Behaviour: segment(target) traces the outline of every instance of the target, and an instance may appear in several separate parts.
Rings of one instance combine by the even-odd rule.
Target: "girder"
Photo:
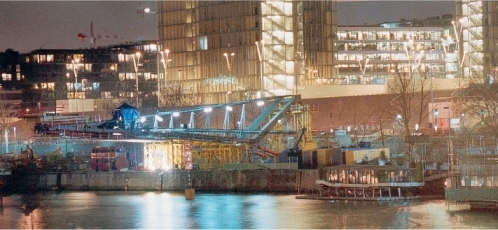
[[[125,141],[135,141],[144,143],[144,165],[147,169],[182,167],[186,167],[185,143],[191,143],[194,147],[192,154],[193,164],[206,169],[211,168],[222,168],[224,164],[248,163],[253,154],[270,155],[275,158],[285,149],[290,136],[297,133],[296,127],[300,129],[311,125],[308,107],[299,105],[298,96],[277,96],[255,100],[249,100],[223,104],[201,106],[189,108],[176,108],[168,110],[155,112],[141,116],[141,124],[134,130],[118,128],[114,129],[97,127],[110,127],[101,123],[69,124],[52,127],[51,133],[74,137],[91,137],[119,139]],[[313,143],[312,139],[305,136],[302,144]],[[316,148],[316,143],[312,145],[305,149]],[[120,124],[116,120],[112,124]],[[133,125],[129,127],[137,127]]]
[[[142,116],[146,119],[154,119],[154,127],[147,132],[135,132],[135,138],[142,138],[165,139],[175,137],[197,140],[215,140],[225,142],[256,142],[265,135],[271,132],[272,128],[279,120],[283,120],[290,108],[297,100],[296,96],[278,96],[274,97],[252,100],[241,101],[230,103],[189,108],[173,109]],[[221,127],[212,127],[211,124],[213,113],[223,114],[224,116]],[[181,126],[181,124],[175,124],[175,116],[181,116],[181,114],[190,114],[190,118],[187,126]],[[259,102],[265,103],[255,108],[261,112],[251,117],[247,115],[247,109],[251,104],[253,109],[255,109],[254,105]],[[158,120],[170,120],[167,128],[158,127]],[[297,130],[288,130],[278,132],[282,133],[293,133]],[[198,121],[205,120],[196,124],[196,116]],[[234,107],[240,107],[240,110],[235,110]],[[231,127],[230,122],[237,124]],[[240,119],[234,121],[238,116]]]

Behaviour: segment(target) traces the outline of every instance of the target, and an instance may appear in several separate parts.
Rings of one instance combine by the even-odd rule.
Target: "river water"
[[[332,229],[340,228],[357,229],[402,229],[421,228],[425,229],[474,228],[490,228],[494,229],[498,227],[498,216],[495,212],[470,210],[467,205],[447,205],[444,200],[400,202],[346,201],[310,200],[296,199],[294,195],[203,193],[198,192],[194,200],[186,200],[183,192],[100,192],[87,191],[83,192],[51,192],[27,195],[11,195],[3,198],[3,206],[0,210],[0,229],[29,228],[67,229],[82,228],[86,229],[97,228],[114,228],[127,229],[131,228],[162,229]]]

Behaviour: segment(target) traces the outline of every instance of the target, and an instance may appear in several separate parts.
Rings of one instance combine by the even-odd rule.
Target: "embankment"
[[[305,192],[317,192],[319,188],[315,182],[318,178],[318,170],[297,170],[293,169],[271,170],[262,169],[258,170],[197,170],[185,171],[187,170],[157,171],[152,172],[144,171],[130,171],[92,172],[94,171],[67,173],[69,172],[32,174],[29,177],[39,177],[34,180],[38,181],[36,188],[39,190],[58,189],[69,190],[182,190],[190,187],[197,190],[216,191],[253,192],[294,192],[298,193]]]

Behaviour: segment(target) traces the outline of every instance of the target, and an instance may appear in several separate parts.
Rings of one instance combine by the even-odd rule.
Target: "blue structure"
[[[137,128],[138,128],[140,117],[140,113],[139,115],[138,109],[126,103],[123,103],[122,105],[117,108],[113,110],[113,121],[119,121],[120,123],[121,128],[125,129],[126,130],[133,130]]]

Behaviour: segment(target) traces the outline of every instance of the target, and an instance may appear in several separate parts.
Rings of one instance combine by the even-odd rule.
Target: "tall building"
[[[144,41],[140,42],[87,49],[78,49],[74,50],[60,49],[50,50],[44,49],[36,50],[24,55],[25,60],[22,64],[21,72],[29,82],[28,88],[24,90],[23,100],[26,104],[33,103],[45,110],[61,112],[75,112],[113,110],[118,105],[124,102],[143,108],[157,108],[157,46],[156,41]]]
[[[161,91],[164,96],[171,96],[166,93],[170,87],[178,84],[183,87],[180,92],[183,100],[173,103],[163,103],[164,106],[171,106],[220,103],[267,96],[299,94],[305,89],[306,82],[313,78],[332,79],[336,72],[334,60],[335,12],[335,1],[300,1],[288,0],[266,1],[158,1],[158,19],[159,47],[165,54],[168,49],[165,64],[160,72],[160,79],[165,79]]]
[[[431,88],[438,90],[453,89],[459,88],[459,79],[456,41],[452,35],[454,30],[450,22],[454,19],[453,15],[444,15],[420,20],[403,20],[392,22],[387,22],[376,25],[348,26],[338,25],[336,42],[338,74],[334,79],[315,79],[323,85],[336,85],[346,90],[338,90],[330,91],[330,96],[344,96],[382,94],[388,93],[388,86],[397,73],[410,78],[431,78]]]
[[[462,0],[457,2],[456,13],[456,20],[454,21],[455,37],[458,39],[459,59],[462,64],[460,74],[466,78],[481,78],[490,74],[495,81],[496,79],[496,74],[494,69],[498,66],[498,1],[492,1]]]

